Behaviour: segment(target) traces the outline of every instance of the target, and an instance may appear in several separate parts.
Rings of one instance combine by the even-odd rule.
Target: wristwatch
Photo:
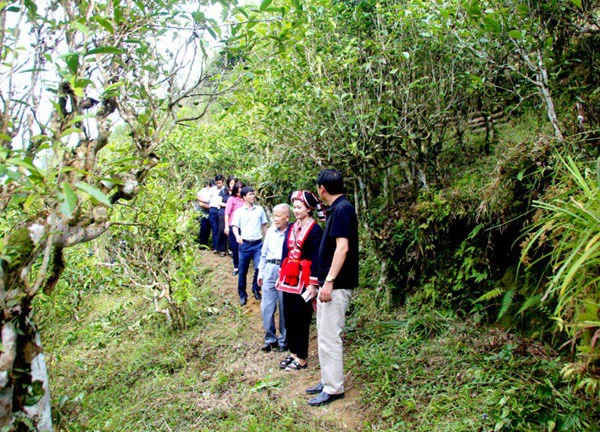
[[[325,280],[325,282],[334,282],[335,278],[336,277],[327,276]]]

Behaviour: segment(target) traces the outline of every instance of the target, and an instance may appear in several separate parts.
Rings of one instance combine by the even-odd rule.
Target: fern
[[[511,290],[506,291],[506,292],[503,297],[500,310],[499,310],[497,319],[500,320],[505,314],[513,303],[513,299],[515,292],[512,288]]]
[[[498,297],[504,293],[505,292],[505,288],[498,287],[500,288],[495,288],[490,291],[487,292],[474,301],[476,302],[475,303],[488,301]]]
[[[536,294],[532,296],[531,296],[525,300],[516,314],[516,315],[520,315],[528,309],[532,308],[533,306],[538,307],[541,305],[541,296],[540,294]]]

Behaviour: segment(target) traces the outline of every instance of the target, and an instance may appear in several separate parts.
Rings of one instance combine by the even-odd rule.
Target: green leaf
[[[25,0],[24,3],[28,10],[28,15],[30,19],[34,18],[37,14],[37,10],[38,10],[37,6],[35,2],[31,0]]]
[[[211,36],[216,40],[217,38],[217,36],[213,29],[210,27],[206,27],[206,29]]]
[[[509,36],[514,39],[518,40],[522,39],[523,35],[521,31],[517,30],[513,30],[509,32]]]
[[[86,35],[88,34],[90,30],[89,27],[78,21],[75,21],[71,23],[71,26],[75,29],[80,31]]]
[[[31,406],[36,404],[43,396],[45,392],[43,388],[43,382],[39,380],[34,380],[30,386],[28,386],[27,392],[27,396],[24,403],[25,406]]]
[[[477,17],[481,16],[482,12],[481,10],[480,3],[478,0],[473,0],[467,7],[467,11],[469,15],[473,17]]]
[[[484,23],[485,27],[486,30],[493,33],[500,33],[502,29],[500,23],[490,16],[488,15],[483,18]]]
[[[105,54],[119,54],[123,53],[123,50],[116,47],[106,46],[104,47],[100,47],[92,49],[86,52],[84,55]]]
[[[75,209],[78,203],[78,198],[76,194],[69,183],[63,181],[62,186],[65,200],[63,201],[64,207],[62,203],[60,208],[62,213],[66,216],[70,216]],[[63,211],[63,207],[67,212]]]
[[[79,54],[77,53],[70,53],[65,55],[64,54],[65,61],[70,71],[74,74],[76,74],[79,66]]]
[[[104,90],[103,95],[106,95],[114,92],[120,87],[124,85],[125,83],[121,81],[120,81],[106,87]]]
[[[263,1],[260,6],[259,10],[260,12],[264,12],[271,4],[273,0],[263,0]]]
[[[95,187],[83,182],[75,185],[76,188],[86,193],[99,202],[104,204],[108,206],[111,206],[110,200],[108,198],[104,193]]]
[[[95,19],[98,24],[100,25],[106,30],[113,35],[115,32],[114,28],[111,22],[103,18],[96,17]]]
[[[577,7],[581,9],[582,7],[582,0],[571,0],[573,4],[577,6]]]
[[[34,203],[38,196],[34,194],[30,194],[26,199],[23,204],[23,209],[26,211],[28,211],[33,203]]]
[[[203,23],[206,21],[206,17],[204,13],[199,11],[196,11],[191,13],[192,18],[193,18],[196,23]]]
[[[74,133],[78,133],[81,132],[81,129],[77,128],[69,128],[65,130],[64,130],[61,135],[61,138],[63,138]]]
[[[30,159],[22,159],[10,158],[5,161],[5,163],[10,165],[19,166],[27,169],[32,177],[43,178],[41,174],[38,170],[33,164]]]
[[[529,10],[526,4],[519,4],[516,8],[517,15],[522,16],[520,17],[525,17],[529,15]]]

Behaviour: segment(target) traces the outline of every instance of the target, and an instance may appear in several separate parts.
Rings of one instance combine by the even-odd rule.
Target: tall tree
[[[17,0],[0,5],[0,52],[2,63],[0,75],[0,203],[2,235],[0,242],[0,296],[2,347],[0,358],[0,427],[21,425],[42,430],[51,430],[50,401],[46,368],[38,331],[30,316],[32,301],[40,291],[51,293],[65,266],[63,250],[68,247],[93,240],[108,230],[114,222],[112,207],[135,198],[152,168],[158,163],[160,146],[176,124],[200,119],[219,93],[226,90],[221,85],[219,68],[210,62],[210,49],[206,35],[219,36],[219,26],[202,11],[209,2],[166,0],[62,0],[51,2]],[[115,124],[126,124],[130,139],[126,154],[110,155],[109,141]],[[190,105],[183,115],[179,107]],[[229,2],[221,1],[225,11]]]

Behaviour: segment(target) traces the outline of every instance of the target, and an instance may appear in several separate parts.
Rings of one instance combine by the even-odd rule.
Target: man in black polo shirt
[[[336,170],[329,169],[319,172],[317,179],[318,193],[322,200],[330,207],[327,213],[326,225],[319,250],[319,281],[320,287],[317,304],[317,325],[319,358],[321,369],[321,382],[312,388],[307,389],[308,394],[318,395],[309,401],[309,405],[316,406],[327,404],[344,396],[343,348],[341,336],[345,323],[345,313],[349,305],[353,290],[358,284],[359,275],[358,268],[358,222],[355,210],[344,195],[345,190],[342,175]]]

